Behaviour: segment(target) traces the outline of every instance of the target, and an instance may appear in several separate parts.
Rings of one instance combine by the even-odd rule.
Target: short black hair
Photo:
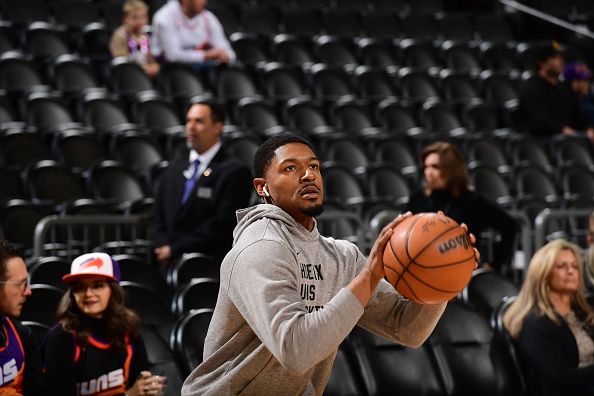
[[[22,254],[20,250],[13,244],[6,240],[0,239],[0,281],[5,281],[7,277],[7,264],[8,260],[13,258],[18,257],[22,258]]]
[[[253,173],[255,178],[263,178],[275,155],[275,150],[280,147],[292,143],[299,143],[307,145],[315,154],[316,151],[311,143],[305,138],[289,132],[283,132],[283,133],[270,137],[262,144],[258,148],[254,156],[253,165]]]
[[[214,100],[203,97],[196,97],[191,99],[189,104],[186,109],[186,115],[192,106],[197,105],[203,105],[209,107],[211,114],[211,118],[213,122],[219,122],[224,124],[225,120],[225,112],[222,105],[218,104]]]

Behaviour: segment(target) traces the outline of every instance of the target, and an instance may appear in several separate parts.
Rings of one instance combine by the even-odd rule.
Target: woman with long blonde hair
[[[559,239],[550,242],[535,253],[530,262],[524,283],[518,296],[505,313],[503,319],[506,328],[517,343],[526,371],[527,381],[530,393],[536,395],[594,395],[594,312],[585,299],[584,278],[581,249],[575,244]]]

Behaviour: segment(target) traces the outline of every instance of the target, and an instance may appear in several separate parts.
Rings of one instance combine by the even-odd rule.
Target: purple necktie
[[[196,176],[198,172],[200,161],[199,159],[195,159],[193,162],[194,166],[193,171],[191,177],[186,180],[182,197],[181,204],[185,204],[189,197],[196,183]]]

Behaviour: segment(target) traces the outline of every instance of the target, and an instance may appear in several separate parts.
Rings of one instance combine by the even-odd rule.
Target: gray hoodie
[[[302,395],[321,395],[326,385],[339,346],[356,324],[398,343],[415,347],[421,345],[430,334],[444,310],[446,305],[421,305],[402,298],[386,281],[381,281],[369,303],[364,308],[353,293],[345,287],[362,269],[366,259],[353,243],[320,236],[316,227],[310,232],[277,206],[264,204],[237,211],[238,223],[234,232],[234,246],[224,259],[221,268],[221,283],[217,303],[205,342],[204,361],[187,378],[182,389],[182,395]]]

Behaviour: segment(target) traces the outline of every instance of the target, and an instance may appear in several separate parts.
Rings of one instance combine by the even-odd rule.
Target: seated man
[[[520,92],[519,115],[519,121],[528,132],[541,137],[550,138],[560,134],[573,136],[585,132],[590,139],[594,139],[594,131],[582,115],[577,98],[568,85],[563,83],[559,78],[564,69],[564,60],[561,52],[552,46],[546,46],[536,51],[535,60],[536,75],[525,83]]]
[[[153,17],[153,35],[152,48],[154,56],[164,61],[190,63],[199,68],[207,67],[213,64],[235,62],[236,56],[227,39],[221,24],[215,15],[206,9],[207,0],[180,0],[178,1],[170,1],[158,10]]]

